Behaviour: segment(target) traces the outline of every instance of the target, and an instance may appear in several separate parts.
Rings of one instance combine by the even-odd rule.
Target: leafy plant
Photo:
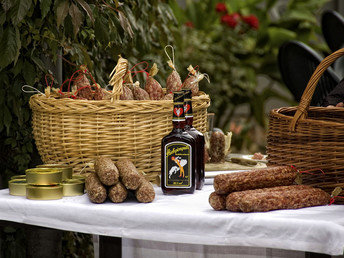
[[[186,8],[181,8],[176,1],[172,1],[171,6],[180,25],[181,36],[176,38],[176,48],[179,54],[179,67],[186,67],[190,64],[199,65],[201,71],[208,73],[211,79],[211,83],[201,82],[201,89],[210,94],[212,101],[211,109],[215,114],[215,126],[227,130],[239,123],[242,130],[233,136],[232,145],[238,150],[243,151],[249,147],[251,151],[264,150],[265,142],[264,133],[267,127],[266,104],[269,99],[276,98],[290,104],[296,104],[282,93],[280,89],[286,90],[285,86],[282,84],[278,69],[277,60],[278,49],[284,41],[293,39],[302,41],[320,51],[326,50],[325,46],[319,39],[319,28],[316,18],[319,14],[320,9],[327,0],[316,1],[312,0],[291,0],[287,1],[267,0],[234,0],[221,2],[214,0],[205,0],[203,1],[186,1]],[[247,115],[242,116],[241,108],[248,109]],[[262,133],[261,137],[255,137],[257,131]],[[186,69],[180,72],[186,77]],[[235,120],[239,113],[240,115],[239,121]]]
[[[0,153],[0,177],[4,188],[12,175],[24,172],[28,167],[32,167],[41,162],[33,141],[30,121],[31,113],[28,102],[31,95],[22,91],[22,85],[30,85],[42,91],[46,85],[44,80],[45,74],[49,73],[56,77],[62,59],[64,60],[62,65],[63,73],[62,78],[55,78],[53,87],[58,87],[64,79],[70,76],[80,65],[85,64],[97,81],[104,87],[107,83],[109,74],[115,65],[119,54],[128,57],[132,65],[142,60],[153,60],[161,65],[163,72],[162,59],[163,46],[174,41],[169,28],[174,25],[176,21],[170,8],[166,2],[161,0],[128,0],[121,4],[117,1],[93,0],[1,0],[0,5]]]
[[[2,175],[5,175],[5,181],[15,173],[22,172],[28,167],[39,161],[38,155],[33,162],[34,145],[32,139],[28,101],[31,95],[22,92],[22,85],[31,85],[42,91],[45,86],[44,75],[51,72],[56,78],[56,69],[61,58],[69,62],[63,62],[63,79],[69,77],[81,64],[85,64],[94,76],[97,82],[104,86],[108,83],[107,76],[116,64],[119,53],[128,57],[132,64],[142,60],[153,60],[159,64],[163,62],[159,57],[165,45],[173,41],[173,37],[168,28],[176,23],[171,10],[165,2],[160,0],[148,1],[128,1],[124,4],[114,1],[57,0],[18,0],[14,1],[4,0],[0,6],[0,78],[1,83],[0,92],[0,123],[1,143]],[[55,79],[54,86],[59,86],[61,82]]]

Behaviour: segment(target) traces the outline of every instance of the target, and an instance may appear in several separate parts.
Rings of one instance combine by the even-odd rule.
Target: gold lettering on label
[[[167,157],[168,157],[174,154],[177,155],[183,155],[181,154],[177,153],[188,149],[187,145],[186,147],[175,148],[171,149],[167,149],[166,156]]]

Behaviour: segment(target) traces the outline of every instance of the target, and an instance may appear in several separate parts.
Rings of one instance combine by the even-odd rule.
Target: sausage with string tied
[[[215,176],[214,181],[214,188],[216,193],[221,194],[228,194],[232,192],[272,187],[276,186],[291,185],[295,180],[298,172],[294,167],[288,166],[271,166],[271,167],[249,170],[251,171],[233,173],[227,174],[222,174]]]
[[[331,198],[329,194],[319,188],[312,188],[310,189],[301,189],[287,190],[283,189],[274,191],[273,192],[265,191],[253,194],[249,194],[245,195],[240,199],[239,204],[240,210],[243,212],[264,212],[273,210],[284,209],[297,209],[307,207],[317,206],[324,205],[328,204]]]
[[[241,211],[240,207],[240,203],[246,196],[247,195],[254,195],[260,193],[265,193],[277,191],[291,191],[295,190],[312,189],[312,187],[311,186],[303,185],[290,185],[288,186],[282,186],[267,188],[260,189],[248,190],[236,192],[231,193],[226,196],[225,205],[226,206],[222,209],[228,209],[226,210],[237,212]]]

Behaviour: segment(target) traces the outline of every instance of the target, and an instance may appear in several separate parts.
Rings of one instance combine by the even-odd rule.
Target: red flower
[[[234,28],[236,27],[240,19],[240,15],[237,13],[232,13],[231,15],[227,14],[223,15],[221,18],[221,22],[225,24],[229,27]]]
[[[187,21],[184,25],[190,28],[194,28],[194,25],[191,21]]]
[[[217,3],[215,8],[216,12],[221,13],[227,13],[227,8],[225,4],[223,3]]]
[[[243,17],[243,21],[249,25],[254,29],[258,29],[259,27],[259,22],[258,18],[254,15],[251,15]]]

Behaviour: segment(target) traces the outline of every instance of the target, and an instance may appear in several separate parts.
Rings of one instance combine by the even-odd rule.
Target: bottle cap
[[[185,121],[184,110],[184,93],[181,91],[177,91],[179,92],[174,92],[174,99],[173,116],[172,121],[176,122],[180,122]]]
[[[173,101],[174,99],[174,103],[183,103],[184,101],[184,92],[180,91],[177,91],[173,93],[174,96]]]
[[[182,90],[184,93],[184,101],[190,100],[189,101],[192,99],[192,91],[189,89],[184,89]]]

